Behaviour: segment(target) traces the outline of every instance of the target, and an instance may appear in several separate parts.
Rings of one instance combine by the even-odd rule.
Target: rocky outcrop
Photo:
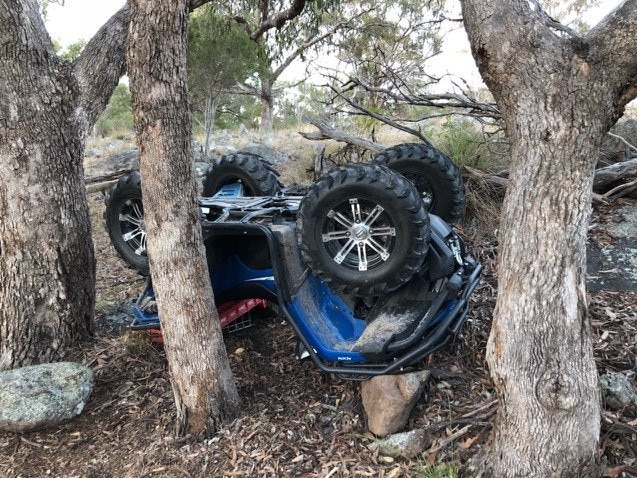
[[[93,373],[87,366],[69,362],[60,362],[23,367],[8,371],[0,372],[0,429],[17,432],[25,432],[53,426],[73,418],[81,413],[93,389]]]
[[[363,406],[367,415],[368,428],[375,435],[383,437],[396,432],[404,427],[407,423],[409,416],[421,394],[423,386],[429,376],[429,370],[414,373],[399,375],[388,375],[375,377],[361,385],[361,391]]]

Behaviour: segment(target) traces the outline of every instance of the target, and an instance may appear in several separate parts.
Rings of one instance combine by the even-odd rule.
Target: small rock
[[[424,383],[429,378],[429,371],[424,371],[400,375],[387,375],[375,377],[361,385],[361,391],[363,406],[366,412],[369,430],[376,435],[382,437],[392,434],[404,427],[414,406],[420,397]]]
[[[429,447],[431,443],[430,435],[423,429],[418,429],[407,432],[394,434],[382,440],[376,441],[367,447],[372,451],[378,449],[379,454],[396,458],[401,457],[412,459],[416,457]]]
[[[617,410],[621,409],[632,404],[637,404],[637,393],[635,393],[627,376],[620,372],[606,374],[600,377],[599,382],[601,392],[605,405],[608,409]]]
[[[68,362],[60,362],[23,367],[8,371],[0,372],[0,429],[17,432],[25,432],[56,425],[75,417],[81,413],[92,391],[93,385],[93,371],[84,365]]]

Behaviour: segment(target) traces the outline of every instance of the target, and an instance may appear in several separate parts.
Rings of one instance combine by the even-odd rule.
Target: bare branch
[[[299,132],[300,135],[309,140],[324,140],[329,139],[354,145],[371,151],[377,153],[386,149],[385,145],[360,138],[354,137],[340,130],[338,130],[324,121],[318,120],[314,118],[305,116],[302,120],[316,126],[319,130],[319,132],[309,133]]]
[[[637,190],[637,180],[628,183],[622,184],[612,189],[603,195],[604,198],[611,199],[616,199],[624,196],[631,193],[635,190]]]
[[[260,96],[260,90],[252,86],[245,84],[238,84],[226,90],[226,92],[230,94],[234,94],[250,96]]]
[[[629,147],[632,150],[637,152],[637,147],[632,144],[626,140],[626,139],[619,135],[609,132],[606,134],[608,135],[619,140]]]
[[[330,85],[325,85],[335,93],[331,101],[333,103],[336,98],[342,101],[352,109],[335,107],[335,111],[352,115],[366,115],[392,127],[413,135],[429,145],[429,140],[422,134],[421,130],[408,127],[407,124],[413,124],[429,119],[452,115],[459,115],[472,117],[484,124],[492,124],[487,121],[499,120],[501,116],[496,104],[480,102],[466,93],[446,93],[442,94],[422,93],[415,93],[398,77],[392,79],[394,89],[374,86],[366,83],[358,77],[352,77],[347,83],[341,84],[340,89]],[[355,99],[356,95],[349,95],[347,93],[360,89],[371,93],[380,94],[393,101],[394,106],[417,106],[453,109],[453,113],[447,111],[435,114],[426,114],[416,118],[409,118],[397,119],[373,110],[362,105]],[[333,76],[328,75],[334,83],[339,81]]]
[[[348,105],[362,113],[397,129],[406,132],[415,136],[425,143],[431,146],[431,142],[419,131],[399,123],[386,116],[376,112],[374,112],[351,100],[336,90],[332,89],[336,95],[345,101]]]
[[[471,96],[468,92],[458,93],[444,93],[440,94],[426,93],[415,93],[405,84],[403,79],[398,77],[392,79],[395,91],[381,87],[377,87],[367,84],[359,78],[350,78],[351,82],[367,91],[381,93],[391,98],[399,104],[406,104],[414,106],[423,106],[441,108],[466,109],[469,115],[497,119],[501,119],[501,114],[496,104],[481,102]]]
[[[306,0],[294,0],[290,8],[270,18],[262,18],[260,24],[255,31],[251,29],[248,21],[244,18],[240,16],[235,16],[233,19],[239,24],[243,25],[251,40],[256,41],[260,39],[267,31],[273,28],[280,29],[289,21],[301,15],[306,4]],[[267,15],[266,11],[262,12]]]

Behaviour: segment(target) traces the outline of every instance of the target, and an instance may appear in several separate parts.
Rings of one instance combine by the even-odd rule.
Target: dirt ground
[[[102,223],[103,197],[97,193],[90,197],[98,265],[96,335],[72,357],[94,368],[96,383],[90,402],[80,417],[58,428],[26,434],[0,433],[0,476],[13,477],[249,477],[452,477],[465,472],[467,461],[485,446],[496,409],[494,391],[483,359],[495,297],[495,243],[487,242],[472,245],[472,252],[485,266],[485,275],[473,298],[470,316],[455,342],[426,361],[433,374],[410,420],[408,428],[428,428],[433,444],[419,459],[410,461],[381,457],[366,448],[375,439],[367,431],[357,383],[345,382],[321,372],[309,362],[298,362],[294,355],[295,335],[273,310],[256,317],[251,328],[227,336],[226,345],[243,404],[241,416],[221,430],[214,438],[201,442],[175,437],[173,400],[162,349],[125,332],[126,315],[118,314],[120,302],[136,297],[144,281],[120,262],[110,245]],[[597,363],[601,374],[611,371],[635,371],[637,351],[637,293],[600,290],[589,294]],[[607,464],[606,477],[637,477],[637,411],[635,407],[616,412],[603,412],[600,453]],[[597,225],[592,231],[591,241],[611,241]],[[598,225],[612,219],[612,208],[596,215]]]

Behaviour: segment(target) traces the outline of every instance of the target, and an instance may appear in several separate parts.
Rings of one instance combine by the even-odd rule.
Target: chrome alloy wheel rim
[[[125,202],[119,215],[120,226],[122,234],[122,238],[138,256],[146,256],[146,246],[147,236],[146,232],[142,205],[140,200],[129,199]]]
[[[370,201],[357,198],[351,198],[337,205],[328,211],[322,234],[322,240],[330,257],[337,263],[354,270],[365,271],[380,266],[389,259],[396,246],[396,231],[393,221],[383,207]]]

